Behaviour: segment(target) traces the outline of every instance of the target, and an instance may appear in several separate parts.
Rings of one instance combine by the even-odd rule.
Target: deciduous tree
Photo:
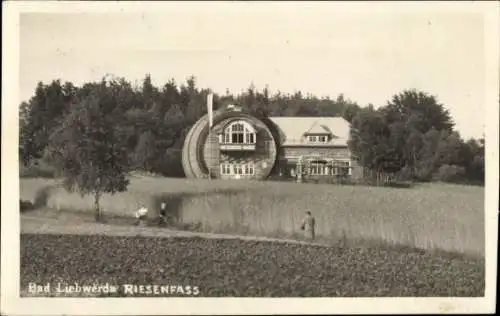
[[[99,96],[99,89],[94,94],[73,106],[70,112],[63,121],[61,126],[52,133],[47,156],[58,169],[63,178],[64,187],[70,191],[76,191],[83,195],[91,194],[94,198],[95,217],[98,222],[102,217],[100,202],[102,195],[106,193],[114,194],[120,192],[125,191],[129,183],[127,177],[128,165],[127,149],[123,141],[119,136],[112,116],[103,116]]]

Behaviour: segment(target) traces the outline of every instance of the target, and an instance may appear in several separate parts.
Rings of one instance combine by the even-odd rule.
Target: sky
[[[222,94],[227,90],[238,94],[252,83],[260,90],[267,85],[271,91],[312,93],[318,96],[335,98],[341,94],[363,106],[371,103],[377,106],[385,105],[393,95],[407,89],[415,88],[434,95],[450,112],[462,137],[482,137],[485,118],[485,99],[484,90],[486,70],[483,15],[478,11],[433,9],[431,5],[425,10],[369,10],[370,5],[349,6],[349,11],[333,2],[309,3],[226,3],[180,3],[145,12],[130,11],[67,13],[21,13],[20,21],[20,98],[25,101],[32,96],[38,81],[49,82],[55,78],[77,84],[100,79],[107,74],[123,77],[132,82],[140,82],[148,72],[157,86],[162,86],[171,78],[183,83],[189,75],[195,75],[199,87],[211,89]]]

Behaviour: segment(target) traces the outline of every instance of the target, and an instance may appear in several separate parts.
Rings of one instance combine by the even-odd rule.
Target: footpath
[[[285,239],[251,236],[246,236],[226,234],[221,234],[175,230],[161,227],[113,225],[104,223],[96,223],[81,221],[73,221],[69,222],[62,219],[36,216],[36,215],[21,214],[20,219],[21,219],[20,234],[62,234],[85,235],[125,236],[158,237],[166,238],[185,237],[214,238],[212,239],[236,239],[254,241],[261,241],[313,245],[326,246],[326,245],[291,239]]]

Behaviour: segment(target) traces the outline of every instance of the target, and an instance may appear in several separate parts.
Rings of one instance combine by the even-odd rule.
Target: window
[[[249,133],[245,134],[245,143],[250,143],[250,144],[254,143],[254,134],[252,133]]]
[[[254,173],[254,168],[252,164],[247,164],[249,165],[245,165],[245,174],[248,175],[253,175]]]
[[[245,122],[238,121],[240,122],[235,122],[228,126],[225,130],[220,139],[221,144],[255,144],[256,141],[255,132],[251,126]]]
[[[311,143],[327,143],[328,141],[328,136],[326,135],[309,135],[308,137],[308,141]]]
[[[350,161],[346,160],[337,160],[334,162],[334,166],[332,169],[332,175],[351,175]]]
[[[329,173],[329,169],[331,169],[327,166],[324,166],[322,170],[322,175],[328,175]]]
[[[223,175],[227,175],[231,174],[231,166],[228,164],[221,164],[221,174]]]
[[[244,128],[243,124],[238,123],[231,125],[231,142],[234,143],[239,144],[244,142]]]
[[[311,163],[309,167],[309,174],[312,175],[327,175],[329,174],[329,170],[330,168],[324,163]]]
[[[311,167],[310,165],[309,172],[311,175],[316,175],[317,173],[317,167],[316,165],[312,165]]]
[[[235,165],[233,166],[234,174],[238,175],[242,175],[243,173],[243,169],[241,165]]]
[[[250,164],[222,164],[220,165],[221,169],[221,175],[254,175],[255,169],[253,163],[248,163]]]

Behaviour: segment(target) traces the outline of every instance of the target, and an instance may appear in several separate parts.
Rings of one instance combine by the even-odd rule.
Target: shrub
[[[34,208],[39,208],[47,206],[47,203],[49,199],[51,192],[54,187],[53,185],[47,185],[43,187],[36,191],[34,200],[33,205]]]
[[[56,176],[56,172],[54,168],[48,166],[44,166],[35,164],[34,165],[24,166],[25,165],[20,165],[20,177],[23,178],[53,178]]]
[[[416,177],[413,172],[412,168],[408,167],[403,167],[396,175],[397,180],[406,181],[412,180]]]
[[[22,200],[21,198],[20,203],[20,212],[24,212],[35,209],[34,208],[34,204],[30,201]]]
[[[413,186],[413,182],[409,181],[391,181],[384,183],[385,188],[386,187],[397,188],[412,188]]]
[[[465,169],[466,168],[455,165],[448,165],[446,164],[441,166],[438,170],[433,176],[434,179],[438,181],[455,183],[463,181],[465,176]]]

